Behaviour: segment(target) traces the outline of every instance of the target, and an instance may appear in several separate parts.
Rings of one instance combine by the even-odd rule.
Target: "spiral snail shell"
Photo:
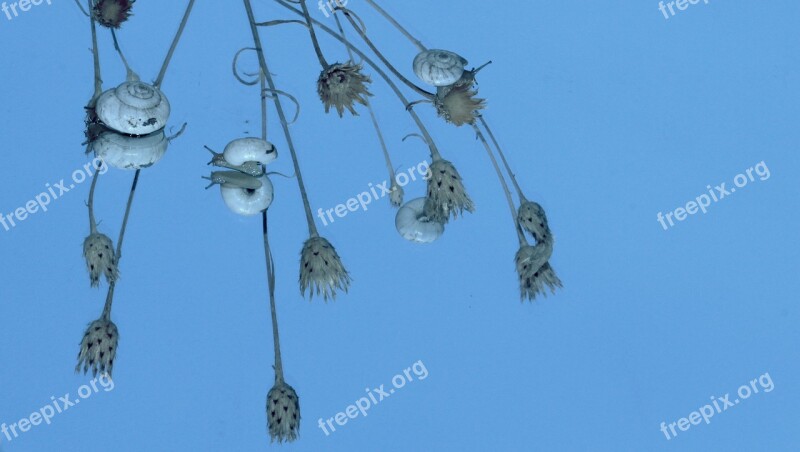
[[[274,195],[274,191],[272,183],[266,175],[256,178],[239,173],[246,177],[251,178],[261,186],[255,189],[239,186],[234,183],[229,182],[221,184],[220,188],[223,200],[227,207],[236,214],[247,216],[255,215],[265,210],[271,205]]]
[[[396,228],[399,233],[404,239],[417,243],[429,243],[434,241],[440,237],[444,231],[444,224],[428,220],[423,214],[426,198],[422,197],[411,200],[400,208],[397,212],[395,222]]]
[[[413,69],[416,75],[426,83],[437,87],[451,85],[457,82],[462,76],[468,61],[459,55],[446,50],[434,49],[423,51],[416,56],[413,62]]]
[[[109,165],[121,169],[139,169],[151,166],[159,161],[164,155],[170,142],[162,129],[147,135],[133,137],[109,131],[102,132],[92,143],[92,147],[97,157],[101,158]]]
[[[236,166],[242,165],[246,162],[257,162],[266,165],[277,159],[277,150],[273,144],[265,140],[251,137],[234,139],[226,146],[223,152],[224,159],[230,164]]]
[[[137,80],[129,80],[116,87],[103,92],[97,100],[95,110],[98,118],[109,128],[128,135],[145,135],[164,128],[170,113],[170,105],[165,95],[156,87]]]

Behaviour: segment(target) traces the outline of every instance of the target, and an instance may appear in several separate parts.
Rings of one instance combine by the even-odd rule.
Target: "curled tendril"
[[[295,123],[299,116],[301,108],[299,102],[296,97],[284,91],[280,90],[272,90],[268,88],[262,91],[262,95],[267,98],[274,99],[274,95],[282,95],[294,103],[296,107],[296,111],[294,116],[292,120],[287,123],[287,125],[291,125]],[[267,94],[269,93],[273,93],[273,95]]]
[[[419,138],[421,140],[427,145],[430,146],[428,142],[425,137],[420,134],[416,133],[411,133],[401,138],[404,143],[408,138],[413,137]]]
[[[239,82],[247,86],[253,86],[259,83],[259,79],[258,74],[253,74],[242,72],[245,76],[252,77],[256,77],[256,79],[252,81],[247,81],[241,76],[240,76],[237,68],[238,64],[238,59],[241,54],[245,51],[249,50],[256,51],[256,48],[246,47],[237,51],[233,59],[232,68],[234,76]]]
[[[81,11],[85,16],[90,17],[90,16],[84,8],[82,4],[81,4],[79,0],[75,0],[75,2]]]

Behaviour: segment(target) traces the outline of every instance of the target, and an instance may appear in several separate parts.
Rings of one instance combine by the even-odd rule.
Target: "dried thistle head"
[[[371,83],[371,78],[361,73],[362,65],[349,63],[334,63],[321,72],[318,81],[318,93],[324,105],[326,114],[334,106],[341,118],[346,107],[352,115],[358,115],[354,108],[354,103],[357,102],[363,105],[367,105],[367,96],[373,96],[367,89],[366,84]]]
[[[306,289],[310,288],[309,298],[313,298],[313,294],[322,295],[326,302],[329,297],[335,299],[337,289],[348,291],[351,279],[335,249],[325,238],[316,236],[308,239],[305,243],[301,252],[300,285],[301,292],[304,296]]]
[[[103,234],[95,232],[86,237],[83,245],[84,255],[89,273],[91,286],[96,287],[99,285],[100,275],[104,274],[108,283],[114,282],[118,277],[118,271],[113,243],[109,237]]]
[[[517,219],[522,228],[530,233],[538,243],[552,238],[552,236],[544,209],[537,203],[529,201],[525,201],[520,206],[518,210]]]
[[[390,195],[390,202],[393,207],[400,207],[403,203],[404,195],[404,191],[402,187],[398,184],[393,177]]]
[[[116,326],[112,321],[101,318],[90,323],[81,342],[80,349],[78,356],[78,363],[75,369],[76,373],[91,371],[95,377],[99,371],[102,374],[112,375],[114,360],[117,348],[119,334]]]
[[[465,210],[474,212],[474,204],[467,194],[457,170],[451,162],[439,159],[430,164],[427,180],[427,196],[424,208],[424,214],[429,220],[443,224],[448,222],[451,215],[455,218]]]
[[[477,111],[485,108],[485,99],[476,98],[477,92],[471,89],[469,85],[451,87],[444,96],[437,95],[434,102],[438,115],[443,118],[448,122],[460,127],[465,124],[474,124],[477,118]]]
[[[93,18],[101,25],[108,28],[119,29],[122,23],[128,20],[131,15],[130,11],[136,0],[99,0],[95,5],[92,11]]]
[[[300,416],[299,399],[294,389],[290,386],[282,381],[278,381],[268,393],[266,405],[268,424],[268,431],[273,443],[276,439],[280,444],[284,441],[291,442],[297,438],[300,424]]]
[[[519,276],[520,283],[521,301],[527,299],[531,301],[535,299],[536,295],[540,293],[546,297],[545,287],[549,288],[551,293],[555,293],[555,289],[562,287],[562,283],[548,262],[553,250],[552,240],[546,240],[534,246],[526,245],[522,246],[516,254],[515,259],[517,272]]]

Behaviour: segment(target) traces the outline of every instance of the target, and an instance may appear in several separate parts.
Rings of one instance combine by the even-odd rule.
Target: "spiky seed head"
[[[112,375],[114,361],[116,353],[119,336],[117,328],[115,324],[109,320],[101,318],[90,323],[86,330],[80,345],[80,350],[78,356],[78,362],[75,369],[76,374],[82,372],[86,374],[90,369],[95,377],[98,373]]]
[[[362,65],[349,63],[338,63],[332,64],[322,71],[318,80],[318,93],[324,105],[326,114],[334,106],[341,118],[346,107],[352,115],[358,115],[354,108],[354,103],[359,103],[367,106],[367,97],[372,95],[367,89],[367,84],[372,82],[369,77],[361,73]]]
[[[299,399],[294,389],[286,383],[279,381],[272,387],[267,396],[266,408],[268,423],[268,431],[271,438],[271,443],[277,440],[280,444],[284,441],[290,442],[295,440],[298,436],[301,416],[300,415]]]
[[[438,115],[443,118],[448,122],[460,127],[465,124],[474,124],[477,118],[478,110],[485,108],[485,99],[476,98],[477,92],[473,90],[467,85],[464,86],[454,87],[442,97],[436,96],[434,104],[437,110]]]
[[[89,273],[91,286],[96,287],[99,285],[100,275],[104,274],[108,283],[114,282],[119,277],[113,243],[109,237],[103,234],[95,232],[86,237],[83,245],[84,255]]]
[[[530,233],[538,243],[551,238],[551,232],[549,228],[548,221],[544,210],[538,203],[530,201],[525,201],[519,206],[517,217],[519,223],[522,228]]]
[[[404,194],[404,189],[393,179],[392,186],[390,196],[390,202],[393,207],[399,207],[403,204]]]
[[[521,301],[526,299],[533,301],[537,294],[547,295],[545,288],[549,288],[551,293],[555,293],[555,289],[562,287],[562,283],[548,262],[553,250],[552,240],[546,240],[534,246],[527,245],[520,247],[515,257],[516,269],[519,276],[520,284]]]
[[[132,7],[136,0],[100,0],[95,5],[92,12],[94,19],[101,25],[108,28],[118,29],[123,22],[127,21],[130,16]]]
[[[347,292],[351,281],[350,277],[335,249],[324,237],[311,237],[305,242],[301,252],[300,285],[301,293],[305,296],[306,289],[310,289],[309,294],[309,300],[316,294],[321,295],[326,302],[329,297],[335,299],[337,289]]]
[[[455,167],[451,162],[439,159],[434,161],[430,166],[427,178],[427,196],[424,208],[424,214],[429,220],[443,224],[448,222],[451,215],[456,218],[465,211],[474,212],[474,204],[466,192],[459,174]]]

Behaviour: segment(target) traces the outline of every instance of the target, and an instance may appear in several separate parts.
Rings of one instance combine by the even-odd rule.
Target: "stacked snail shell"
[[[163,158],[170,140],[165,136],[164,129],[170,113],[170,105],[165,95],[155,86],[136,80],[129,80],[114,88],[110,89],[102,93],[95,102],[94,113],[104,129],[92,140],[92,148],[97,156],[111,166],[122,169],[139,169],[151,166]]]
[[[396,214],[395,223],[397,231],[404,239],[417,243],[429,243],[434,241],[440,237],[444,231],[444,224],[436,221],[430,220],[424,215],[424,209],[426,198],[422,197],[411,200],[401,207]]]
[[[469,61],[457,54],[446,50],[433,49],[420,52],[413,61],[413,70],[419,78],[425,82],[436,87],[436,93],[433,97],[433,102],[439,116],[443,118],[448,122],[458,126],[466,124],[473,124],[478,116],[478,110],[485,108],[484,99],[475,98],[477,92],[471,88],[475,83],[475,74],[481,69],[466,70]]]
[[[212,150],[213,158],[208,164],[229,169],[228,171],[213,171],[208,179],[212,182],[207,188],[219,183],[223,200],[227,207],[234,213],[245,216],[255,215],[265,210],[271,205],[274,195],[274,188],[265,171],[266,165],[277,159],[277,150],[273,144],[263,139],[248,137],[233,140],[227,145],[222,153],[216,153]]]

